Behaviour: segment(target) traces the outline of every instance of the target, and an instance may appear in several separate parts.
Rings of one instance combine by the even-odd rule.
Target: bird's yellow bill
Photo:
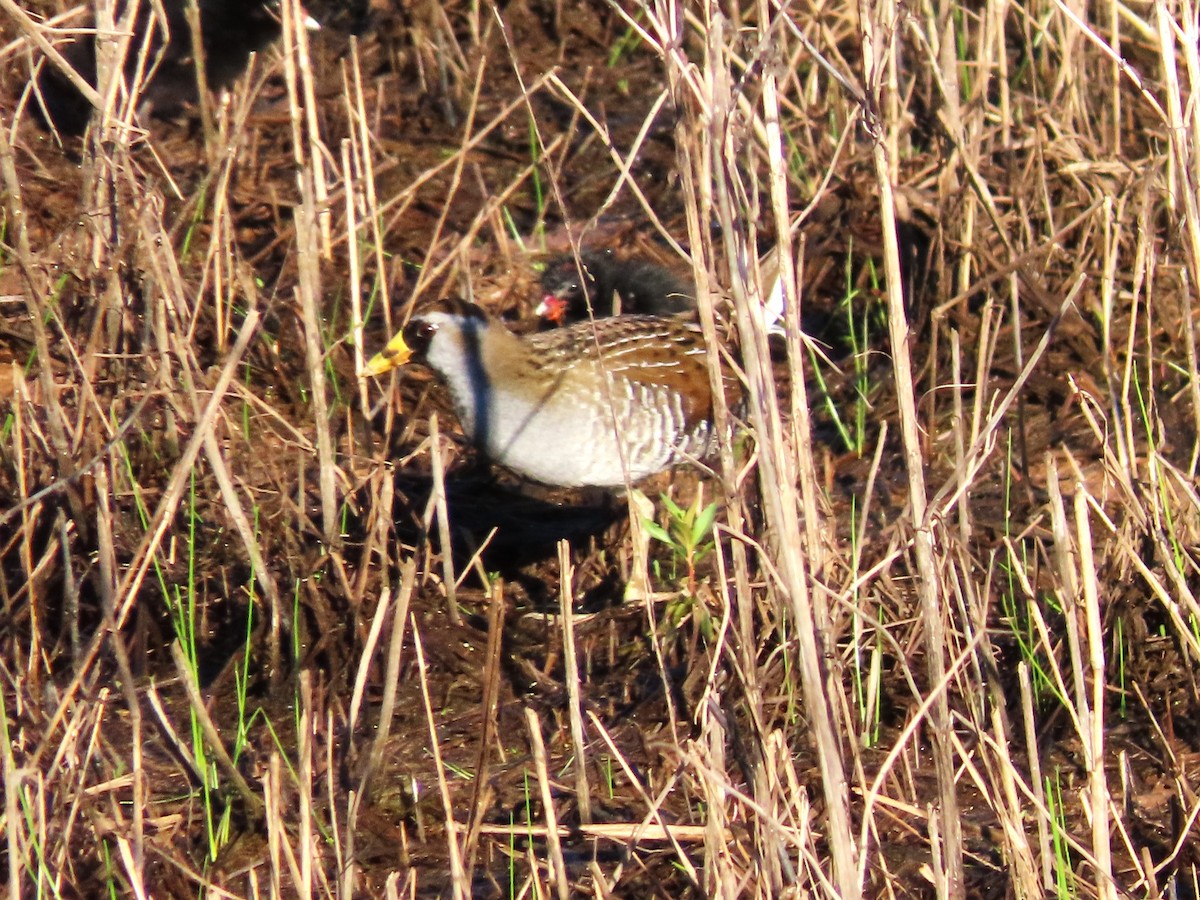
[[[412,351],[403,339],[402,333],[397,333],[388,343],[383,350],[378,353],[368,361],[363,370],[364,375],[376,376],[384,374],[405,364],[412,357]]]

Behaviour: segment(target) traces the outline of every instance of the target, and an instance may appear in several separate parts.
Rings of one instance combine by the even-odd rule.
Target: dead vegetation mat
[[[781,24],[773,54],[753,39],[762,9],[740,10],[741,99],[755,109],[772,65],[784,87],[789,215],[804,217],[792,237],[772,223],[766,185],[778,174],[750,113],[728,121],[734,167],[756,189],[736,219],[687,224],[694,181],[680,144],[706,139],[688,103],[666,94],[668,59],[637,35],[654,13],[625,18],[607,4],[395,5],[383,0],[311,37],[311,96],[295,100],[278,49],[262,54],[203,131],[198,115],[142,119],[143,133],[58,145],[29,110],[30,38],[2,16],[5,215],[0,283],[0,648],[8,847],[0,869],[18,892],[253,895],[279,889],[326,895],[513,896],[533,890],[626,898],[841,893],[813,710],[799,681],[795,602],[776,566],[781,545],[763,491],[797,499],[797,483],[767,486],[754,474],[771,438],[751,428],[728,449],[736,482],[682,469],[642,486],[648,496],[719,502],[715,548],[692,557],[650,541],[625,497],[525,485],[466,446],[441,387],[420,373],[364,386],[355,371],[421,300],[469,294],[519,331],[535,328],[538,265],[578,239],[689,272],[667,237],[711,264],[718,331],[737,355],[737,268],[724,254],[731,229],[796,253],[806,350],[773,336],[766,345],[788,454],[805,444],[820,523],[806,578],[817,599],[817,644],[848,788],[843,795],[865,895],[1078,896],[1196,896],[1197,752],[1197,388],[1187,236],[1167,187],[1169,131],[1092,43],[1016,10],[978,59],[1011,66],[1005,86],[951,105],[914,22],[897,40],[913,60],[881,121],[902,121],[895,222],[881,216],[868,116]],[[934,523],[914,520],[889,325],[885,229],[896,228],[920,445]],[[785,15],[836,67],[862,75],[861,35],[853,18],[815,8]],[[934,685],[915,536],[933,534],[945,680]],[[938,829],[946,794],[934,770],[938,733],[951,740],[958,843]],[[1124,48],[1153,91],[1166,91],[1156,42],[1137,31]],[[709,58],[694,18],[682,46],[697,67]],[[1106,785],[1105,838],[1097,842],[1096,779]],[[810,418],[796,417],[796,382],[804,383]],[[931,719],[937,695],[949,702],[945,729]],[[1082,63],[1066,85],[1068,46]]]

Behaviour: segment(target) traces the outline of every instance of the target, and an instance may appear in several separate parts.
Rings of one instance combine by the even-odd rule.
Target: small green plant
[[[204,179],[197,194],[194,210],[184,234],[179,253],[181,263],[186,261],[190,258],[193,242],[201,227],[207,218],[206,214],[208,210],[208,193],[210,186],[208,179]]]
[[[538,127],[536,119],[531,115],[529,119],[529,148],[531,159],[534,164],[532,168],[532,185],[535,199],[536,221],[541,225],[544,220],[546,201],[540,168],[542,161],[542,143],[538,133]]]
[[[1017,471],[1014,459],[1014,435],[1010,429],[1007,438],[1007,445],[1004,487],[1004,512],[1005,548],[998,560],[999,569],[1004,577],[1000,594],[1002,619],[1008,624],[1022,659],[1027,662],[1033,675],[1035,697],[1039,704],[1051,698],[1061,705],[1067,705],[1067,698],[1062,695],[1045,655],[1034,619],[1042,607],[1032,609],[1032,604],[1039,601],[1031,598],[1026,602],[1028,578],[1025,574],[1031,570],[1028,542],[1016,539],[1011,530],[1013,502],[1013,472]],[[1062,611],[1052,593],[1046,593],[1040,600],[1052,614],[1061,615]]]
[[[1078,896],[1074,881],[1073,865],[1068,840],[1069,831],[1067,825],[1058,771],[1054,776],[1045,775],[1045,790],[1047,809],[1049,815],[1054,862],[1055,896],[1061,900],[1067,900]]]
[[[698,580],[696,567],[715,548],[712,534],[717,508],[716,502],[703,506],[703,491],[698,491],[694,500],[687,508],[681,507],[664,494],[661,498],[667,514],[666,528],[649,518],[643,520],[647,534],[670,547],[672,557],[671,580],[678,584],[680,563],[686,570],[686,582],[678,598],[666,607],[666,620],[672,631],[686,619],[697,612],[696,624],[707,639],[714,635],[713,623],[702,603],[697,603]],[[656,575],[662,576],[656,565]]]
[[[715,501],[703,507],[703,491],[699,490],[690,506],[685,509],[676,504],[665,493],[661,498],[668,520],[666,528],[651,519],[644,520],[644,526],[651,537],[667,545],[677,563],[682,563],[686,568],[687,585],[686,592],[689,597],[695,597],[697,588],[696,567],[714,548],[712,534],[717,508]]]
[[[615,799],[616,775],[612,757],[604,754],[601,759],[601,767],[607,792],[608,799],[611,800]]]
[[[607,60],[608,68],[616,68],[622,64],[624,58],[642,43],[641,35],[635,27],[630,26],[614,45],[610,51]],[[644,15],[640,11],[634,14],[634,21],[642,22]]]
[[[808,349],[816,382],[816,389],[845,448],[860,457],[865,449],[867,435],[867,418],[870,407],[869,397],[872,390],[869,367],[872,335],[886,331],[886,321],[881,303],[870,299],[881,294],[880,282],[872,260],[866,259],[866,266],[871,282],[871,293],[866,297],[855,285],[853,245],[852,242],[845,260],[845,293],[838,306],[846,315],[846,337],[849,342],[854,369],[853,381],[854,399],[852,411],[843,411],[829,390],[821,371],[822,363],[831,364],[810,344]]]

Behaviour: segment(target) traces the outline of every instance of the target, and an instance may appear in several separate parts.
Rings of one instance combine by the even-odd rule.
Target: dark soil
[[[6,518],[0,535],[0,626],[10,738],[29,767],[44,766],[69,739],[49,720],[69,692],[91,705],[70,727],[97,734],[88,786],[124,775],[137,743],[145,776],[146,879],[156,896],[194,896],[202,880],[240,897],[262,887],[270,838],[264,820],[222,776],[212,806],[227,828],[212,844],[198,774],[148,700],[152,688],[174,730],[187,734],[190,711],[170,649],[183,628],[172,607],[192,609],[201,695],[227,747],[248,718],[235,766],[256,789],[281,755],[300,767],[300,712],[316,737],[307,761],[318,837],[313,860],[330,886],[354,860],[362,896],[382,896],[393,873],[413,896],[439,897],[451,886],[445,820],[425,696],[459,826],[544,823],[524,710],[536,711],[548,749],[559,824],[578,826],[561,627],[559,541],[568,540],[583,707],[601,720],[622,760],[589,730],[593,822],[641,823],[653,804],[662,822],[704,826],[703,801],[680,760],[722,651],[711,630],[721,570],[712,554],[696,570],[697,600],[680,599],[686,569],[662,544],[652,543],[654,587],[670,597],[649,605],[626,600],[634,546],[624,497],[529,485],[492,466],[464,442],[440,385],[418,371],[369,387],[366,409],[359,400],[350,318],[352,291],[371,309],[362,343],[371,354],[412,305],[446,294],[469,295],[519,330],[534,330],[540,267],[576,238],[689,275],[628,188],[604,205],[619,175],[611,154],[631,149],[664,85],[661,65],[606,3],[513,2],[502,8],[504,31],[481,6],[478,43],[468,4],[429,8],[378,0],[360,15],[342,9],[312,41],[317,117],[327,149],[356,139],[341,85],[353,53],[361,70],[384,247],[360,247],[361,273],[352,282],[342,183],[331,191],[335,241],[319,272],[339,504],[336,534],[325,534],[303,318],[298,305],[297,184],[284,79],[269,52],[255,66],[259,89],[231,160],[210,161],[195,108],[147,121],[150,134],[129,157],[136,171],[102,198],[83,195],[92,163],[79,138],[60,146],[18,101],[30,74],[27,52],[7,55],[1,96],[39,273],[56,291],[35,308],[8,245],[0,282],[4,404],[27,409],[18,435],[10,411],[0,475],[0,506],[15,509],[44,486],[52,491]],[[850,546],[855,499],[871,471],[871,456],[848,451],[829,413],[867,395],[870,434],[896,414],[876,270],[880,246],[866,147],[849,149],[814,213],[805,247],[803,325],[830,357],[812,422],[834,546]],[[975,530],[960,551],[993,576],[1005,541],[1045,535],[1045,453],[1070,447],[1091,475],[1104,454],[1062,372],[1105,378],[1093,322],[1071,313],[1012,415],[1011,448],[970,488]],[[1180,812],[1161,784],[1200,758],[1180,646],[1161,636],[1165,617],[1138,590],[1115,587],[1106,609],[1139,633],[1125,667],[1148,699],[1130,704],[1114,733],[1142,785],[1129,818],[1156,859],[1171,854]],[[273,606],[240,541],[212,467],[201,457],[163,545],[115,636],[108,630],[107,560],[126,578],[248,309],[264,317],[223,405],[219,445],[280,597]],[[759,680],[769,724],[732,688],[724,696],[730,774],[741,791],[756,777],[759,727],[788,733],[792,764],[818,803],[818,766],[787,688],[787,644],[763,617]],[[563,840],[568,873],[582,893],[598,866],[616,897],[704,897],[669,845],[595,840],[576,830]],[[939,226],[920,208],[905,222],[905,260],[922,386],[949,381],[941,305],[948,295]],[[72,858],[55,862],[81,897],[127,881],[112,861],[135,799],[127,783],[101,791],[67,833]],[[884,593],[896,601],[886,622],[915,623],[885,655],[879,734],[861,761],[877,767],[910,718],[912,673],[923,673],[916,608],[902,561]],[[677,112],[666,102],[647,130],[630,173],[668,233],[687,246],[676,158]],[[544,838],[484,833],[474,847],[472,894],[512,897],[549,855]],[[929,848],[918,815],[898,812],[868,873],[868,890],[925,896]],[[364,663],[380,595],[396,598],[405,561],[417,562],[389,739],[373,761],[390,627]],[[894,428],[874,488],[862,572],[906,539],[906,477]],[[984,793],[965,776],[961,788],[971,896],[1007,896],[994,816]],[[1016,718],[1018,632],[1001,626],[1024,617],[1000,611],[986,624],[996,670],[982,673],[989,703]],[[449,547],[428,513],[435,485],[427,437],[436,410],[445,457]],[[642,486],[648,496],[721,498],[719,486],[693,470],[679,470]],[[1065,716],[1047,715],[1037,738],[1066,771],[1083,771]],[[40,370],[49,368],[73,432],[57,444],[41,412]],[[155,321],[169,302],[191,329],[169,348],[192,360],[166,369]],[[611,149],[560,94],[533,85],[551,67],[611,135]],[[146,221],[161,222],[179,270],[155,271],[142,245]],[[983,290],[945,312],[969,348],[983,314]],[[989,367],[992,386],[1010,385],[1020,369],[1007,334]],[[843,679],[855,638],[847,616],[826,664]],[[1180,413],[1162,450],[1184,463],[1195,438]],[[953,415],[948,392],[930,389],[922,397],[924,420],[943,424]],[[953,447],[929,443],[927,465],[936,485],[954,471]],[[931,769],[896,791],[920,805],[937,799]],[[856,374],[849,321],[870,322],[870,351]],[[38,358],[30,316],[40,307],[49,318],[50,358]],[[130,720],[119,643],[127,651],[142,721]],[[1028,353],[1052,317],[1034,304],[1025,323]],[[295,783],[285,780],[279,802],[290,828],[302,801]],[[497,116],[460,167],[436,167]],[[342,846],[350,792],[362,788],[352,846]],[[355,723],[347,718],[360,666],[366,667],[364,709]],[[484,692],[493,680],[499,696],[490,733]],[[788,370],[780,344],[777,377],[786,408]],[[451,615],[447,573],[464,574]],[[1045,268],[1063,284],[1071,265],[1059,258]],[[497,657],[487,657],[490,627],[503,628]],[[750,824],[736,821],[734,844],[750,846]],[[1149,723],[1164,715],[1174,730],[1159,736]],[[701,866],[701,844],[681,851]],[[1007,523],[1034,523],[1018,539]],[[216,268],[209,251],[231,254]]]

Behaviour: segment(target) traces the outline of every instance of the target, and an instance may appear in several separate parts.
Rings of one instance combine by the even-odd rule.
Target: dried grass
[[[100,55],[96,121],[83,144],[63,151],[31,121],[28,75],[58,37],[49,1],[21,10],[1,0],[3,267],[0,274],[5,431],[0,453],[0,745],[5,789],[3,866],[10,895],[115,892],[144,896],[476,896],[1194,896],[1197,884],[1200,493],[1200,379],[1190,297],[1200,279],[1200,25],[1190,4],[863,4],[853,7],[656,3],[571,10],[562,4],[397,6],[335,58],[284,4],[285,39],[204,116],[202,131],[145,119],[112,75],[150,51],[121,24],[130,8],[97,3],[97,29],[116,35]],[[499,311],[527,307],[537,253],[623,239],[693,269],[716,390],[720,355],[739,370],[745,401],[718,404],[730,436],[704,490],[720,502],[716,544],[689,596],[630,504],[631,530],[585,498],[473,479],[435,392],[416,376],[378,388],[354,378],[364,359],[427,296],[464,292]],[[760,311],[778,279],[786,298],[785,337],[768,337]],[[862,409],[860,445],[847,451],[831,420]],[[634,36],[616,68],[586,67],[622,42]],[[697,476],[680,472],[669,489],[689,497]]]

